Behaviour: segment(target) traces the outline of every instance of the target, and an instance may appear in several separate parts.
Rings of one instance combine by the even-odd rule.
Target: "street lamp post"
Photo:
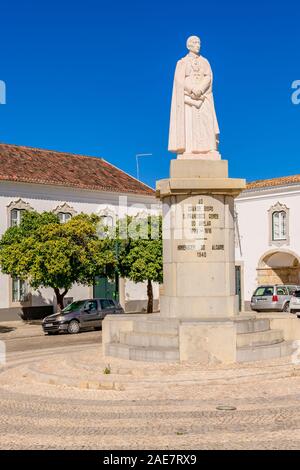
[[[141,154],[136,154],[136,159],[137,175],[137,180],[141,179],[139,177],[139,163],[138,158],[141,157],[147,156],[151,156],[154,154],[150,153],[143,153]]]

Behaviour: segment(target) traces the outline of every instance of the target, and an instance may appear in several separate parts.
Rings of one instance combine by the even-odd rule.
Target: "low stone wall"
[[[31,320],[39,320],[45,317],[54,313],[54,309],[53,305],[45,305],[43,306],[20,307],[12,308],[0,309],[0,322],[13,321],[18,321],[22,320],[26,321]]]
[[[20,321],[21,308],[1,308],[0,311],[0,324],[1,322],[12,321]]]
[[[283,331],[284,335],[284,339],[287,341],[300,340],[300,319],[296,316],[292,314],[272,314],[269,316],[264,316],[270,320],[270,325],[271,329],[279,329]]]

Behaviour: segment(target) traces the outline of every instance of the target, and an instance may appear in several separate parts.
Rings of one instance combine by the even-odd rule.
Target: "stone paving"
[[[41,322],[36,321],[32,323],[21,321],[12,321],[0,322],[0,340],[4,340],[22,338],[26,338],[39,336],[43,335],[42,329]]]
[[[99,345],[72,346],[41,350],[38,359],[31,351],[8,354],[8,365],[0,370],[0,449],[217,449],[300,449],[300,366],[293,365],[288,357],[271,362],[204,367],[199,364],[175,364],[131,362],[113,358],[109,362],[111,374],[103,374],[104,368],[108,366],[108,361],[103,359]],[[230,411],[220,411],[216,409],[218,405],[230,405],[237,409]]]

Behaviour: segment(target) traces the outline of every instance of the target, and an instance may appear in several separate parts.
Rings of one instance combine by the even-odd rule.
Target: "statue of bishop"
[[[183,58],[177,62],[174,79],[171,109],[169,140],[169,151],[177,154],[178,158],[220,159],[220,155],[218,151],[219,135],[219,129],[214,104],[212,89],[213,76],[209,62],[199,54],[201,42],[197,36],[190,36],[187,41],[188,54]]]

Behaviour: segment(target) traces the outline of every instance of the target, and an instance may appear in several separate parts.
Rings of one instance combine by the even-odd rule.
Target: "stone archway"
[[[259,260],[257,271],[257,281],[258,285],[267,284],[300,284],[300,257],[296,254],[288,250],[273,250],[266,253]]]

